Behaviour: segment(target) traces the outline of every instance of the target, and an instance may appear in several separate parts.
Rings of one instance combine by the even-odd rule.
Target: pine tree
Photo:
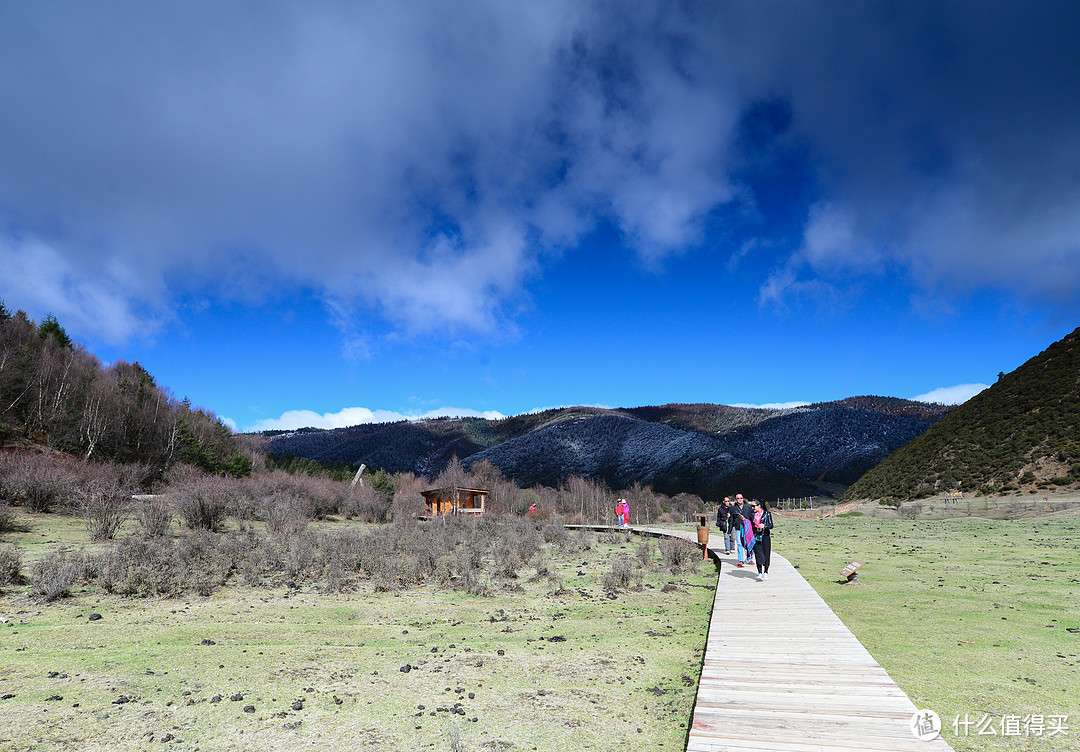
[[[51,335],[55,340],[62,348],[71,349],[73,344],[71,339],[53,314],[48,314],[39,326],[39,337],[44,343]]]

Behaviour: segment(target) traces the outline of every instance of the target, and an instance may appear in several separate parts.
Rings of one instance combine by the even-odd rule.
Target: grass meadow
[[[92,586],[75,587],[71,597],[44,604],[30,597],[28,585],[6,587],[0,603],[0,750],[287,750],[320,749],[423,750],[682,750],[691,715],[716,579],[715,566],[690,560],[675,574],[664,564],[657,541],[582,532],[567,550],[548,545],[539,567],[526,563],[513,578],[491,578],[486,596],[432,585],[380,592],[364,580],[345,592],[327,593],[317,582],[249,588],[235,577],[208,596],[138,598],[107,594]],[[0,546],[16,544],[25,566],[59,548],[84,545],[86,538],[78,521],[55,515],[19,515],[17,532],[0,536]],[[329,522],[311,526],[315,531],[352,524]],[[609,580],[616,569],[624,579],[614,590]]]
[[[884,520],[853,516],[819,520],[778,517],[773,549],[791,561],[919,708],[929,708],[941,715],[944,737],[956,750],[968,752],[1030,750],[1044,752],[1080,751],[1080,515],[1057,515],[1024,520]],[[838,570],[854,559],[864,563],[855,585],[843,584]],[[1048,736],[1050,716],[1067,715],[1069,732]],[[1047,723],[1042,736],[1035,735],[1039,715]]]
[[[5,586],[0,603],[0,750],[266,750],[339,748],[385,750],[681,750],[689,724],[716,578],[711,564],[690,564],[674,575],[662,560],[658,541],[576,532],[576,546],[545,548],[543,559],[524,564],[513,578],[491,578],[485,596],[433,585],[382,592],[363,580],[343,592],[329,592],[316,581],[248,587],[236,576],[209,596],[138,598],[107,594],[91,584],[76,587],[71,597],[47,604],[31,598],[27,584]],[[919,707],[934,709],[943,720],[945,738],[959,752],[1063,752],[1080,748],[1080,516],[1055,515],[1027,520],[898,520],[854,516],[819,520],[778,517],[774,549],[792,562]],[[88,545],[82,523],[68,516],[19,514],[17,530],[0,536],[0,547],[17,546],[25,570],[61,547],[93,553],[107,547]],[[839,570],[852,559],[865,562],[856,585],[842,584]],[[1064,715],[1068,731],[1050,736],[1054,717]],[[315,533],[354,524],[325,522],[311,525]],[[623,579],[613,591],[610,578],[617,571]]]

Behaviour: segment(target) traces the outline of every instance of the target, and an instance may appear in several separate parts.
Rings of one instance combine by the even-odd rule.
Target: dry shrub
[[[0,501],[0,533],[8,532],[14,530],[15,526],[15,516],[14,512],[8,504],[4,501]]]
[[[240,550],[235,540],[223,535],[216,535],[207,531],[198,531],[181,539],[176,546],[176,557],[186,578],[186,585],[200,595],[208,596],[218,587],[223,586],[238,564]]]
[[[225,519],[233,492],[232,484],[224,478],[200,475],[199,477],[185,481],[174,487],[170,494],[176,512],[191,530],[216,531]]]
[[[0,547],[0,585],[5,585],[18,584],[22,568],[21,554],[15,546],[8,546]]]
[[[307,532],[295,535],[287,540],[284,561],[285,574],[291,581],[311,574],[314,568],[313,566],[316,562],[316,538]]]
[[[542,523],[541,533],[544,543],[554,543],[564,550],[569,542],[570,536],[562,518],[556,515]]]
[[[652,567],[653,557],[652,543],[650,537],[643,537],[640,543],[635,550],[635,557],[640,566],[644,568]]]
[[[179,595],[188,591],[194,591],[202,595],[208,595],[225,582],[236,567],[236,546],[234,541],[226,536],[199,530],[177,541],[167,538],[128,537],[120,540],[109,550],[96,558],[98,584],[106,591],[125,595],[142,597]]]
[[[522,566],[522,561],[515,550],[506,542],[501,542],[496,548],[494,553],[495,571],[498,576],[504,577],[510,579],[516,579],[518,570]]]
[[[601,583],[605,590],[613,591],[629,589],[633,587],[640,588],[643,580],[641,571],[635,568],[632,559],[626,556],[618,556],[612,562],[612,569],[601,577]]]
[[[678,573],[686,563],[695,563],[700,557],[700,549],[694,544],[684,540],[671,538],[660,538],[659,547],[661,558],[665,566],[669,567],[672,573]]]
[[[61,549],[35,562],[31,569],[31,595],[46,602],[51,602],[71,595],[71,590],[82,577],[84,569],[82,557]]]
[[[311,509],[311,502],[285,491],[280,490],[261,501],[262,513],[268,532],[276,538],[287,539],[300,535],[306,531]]]
[[[30,512],[43,513],[51,511],[54,506],[65,504],[78,478],[78,472],[73,462],[63,457],[21,452],[0,455],[0,473],[3,477],[3,491],[8,500],[24,505]]]
[[[98,557],[98,584],[107,592],[139,597],[179,595],[185,590],[186,577],[176,555],[176,545],[173,541],[162,538],[149,538],[127,537],[118,542],[113,548]]]
[[[591,551],[595,543],[595,537],[591,531],[581,529],[576,531],[574,538],[574,550],[579,551]]]
[[[78,505],[79,511],[85,522],[88,534],[93,541],[111,540],[130,513],[132,506],[132,496],[135,486],[133,475],[134,466],[129,467],[107,464],[88,467],[77,491]]]
[[[138,500],[135,506],[135,515],[139,522],[142,534],[147,537],[156,538],[167,536],[171,528],[173,517],[173,511],[168,497],[159,495],[146,496]]]
[[[392,518],[395,523],[408,523],[423,514],[425,509],[424,499],[417,488],[408,488],[396,491],[393,499],[391,513]]]
[[[310,517],[316,519],[323,519],[329,516],[345,513],[344,508],[349,495],[348,484],[325,477],[314,477],[304,474],[290,474],[279,470],[257,476],[247,481],[243,486],[244,494],[253,500],[257,508],[261,510],[266,499],[283,496],[301,500]]]
[[[344,512],[347,517],[355,517],[364,522],[377,523],[384,523],[389,521],[392,506],[392,502],[385,495],[378,492],[369,485],[355,487],[348,497],[344,505]]]

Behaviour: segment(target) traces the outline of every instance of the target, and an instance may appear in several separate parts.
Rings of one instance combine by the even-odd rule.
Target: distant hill
[[[847,498],[922,498],[954,488],[986,494],[1037,491],[1080,483],[1080,329],[1077,329],[950,413],[915,440],[903,446],[853,484],[846,493]]]
[[[759,496],[801,496],[819,493],[814,486],[775,468],[734,455],[725,450],[724,442],[712,436],[621,415],[610,414],[590,418],[582,417],[557,423],[504,442],[469,457],[465,464],[486,459],[523,486],[538,484],[556,486],[571,475],[602,479],[611,488],[626,488],[637,482],[669,495],[688,492],[710,500],[733,492],[732,485],[738,483],[744,493]]]
[[[271,437],[267,450],[271,454],[304,457],[328,463],[362,463],[392,472],[412,471],[433,478],[455,454],[467,466],[486,458],[522,487],[539,483],[554,486],[573,475],[595,478],[616,489],[641,482],[671,496],[686,491],[710,500],[738,491],[766,498],[830,494],[856,480],[867,469],[922,432],[951,408],[882,397],[860,397],[842,401],[784,409],[739,408],[712,404],[682,404],[614,409],[586,407],[563,408],[491,421],[480,419],[447,419],[364,425],[323,431],[305,430]]]

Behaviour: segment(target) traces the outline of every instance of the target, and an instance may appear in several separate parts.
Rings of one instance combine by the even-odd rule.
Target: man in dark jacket
[[[723,501],[717,511],[717,525],[724,536],[724,554],[730,554],[735,550],[734,525],[732,507],[733,502],[729,495]]]

